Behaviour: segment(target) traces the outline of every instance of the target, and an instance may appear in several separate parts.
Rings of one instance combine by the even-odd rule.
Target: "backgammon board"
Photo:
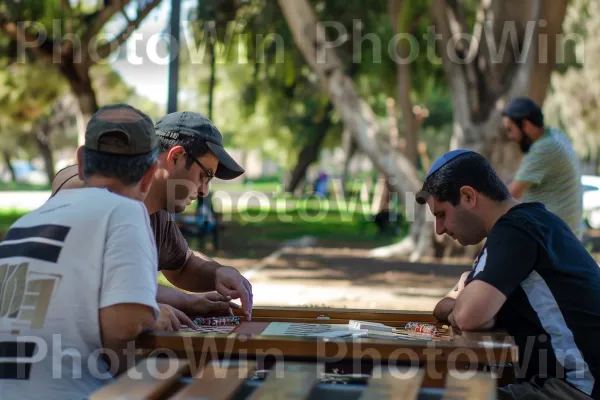
[[[141,337],[137,343],[138,350],[146,355],[169,354],[186,359],[193,364],[203,365],[211,361],[239,361],[255,363],[258,370],[267,369],[277,362],[303,362],[322,363],[325,373],[337,375],[359,376],[371,373],[374,368],[394,366],[422,368],[424,372],[423,383],[424,387],[443,387],[449,370],[470,371],[494,371],[503,384],[510,382],[513,376],[512,364],[518,362],[518,349],[511,337],[502,332],[470,333],[457,333],[436,322],[431,313],[340,309],[255,307],[251,322],[241,321],[240,325],[228,327],[228,333],[213,333],[189,331],[183,332],[152,332]],[[405,337],[388,339],[348,336],[328,336],[327,332],[340,332],[352,320],[368,321],[402,329],[409,322],[419,322],[436,325],[444,333],[434,337],[407,332]]]

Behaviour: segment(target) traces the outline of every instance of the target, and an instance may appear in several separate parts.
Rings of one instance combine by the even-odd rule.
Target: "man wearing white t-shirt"
[[[82,188],[62,191],[36,210],[26,215],[13,224],[0,245],[0,399],[84,399],[133,362],[132,355],[126,352],[127,347],[142,331],[154,329],[159,310],[156,300],[157,282],[157,253],[146,208],[142,202],[151,184],[159,151],[152,121],[143,113],[130,106],[116,105],[102,108],[92,118],[87,126],[85,146],[78,150],[80,174],[86,185]]]

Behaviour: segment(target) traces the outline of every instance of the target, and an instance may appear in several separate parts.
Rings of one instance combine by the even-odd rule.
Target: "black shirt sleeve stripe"
[[[56,263],[63,247],[45,243],[33,242],[24,242],[26,243],[10,244],[0,244],[0,259],[15,257],[24,257],[32,259]]]
[[[5,240],[19,240],[33,238],[41,238],[64,242],[67,235],[70,230],[70,227],[58,225],[40,225],[36,226],[23,228],[13,228],[8,231],[4,239]]]

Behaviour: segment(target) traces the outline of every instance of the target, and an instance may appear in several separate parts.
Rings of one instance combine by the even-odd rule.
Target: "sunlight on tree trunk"
[[[412,75],[410,63],[400,61],[409,59],[411,50],[408,41],[402,40],[397,45],[395,50],[399,61],[396,63],[396,74],[397,78],[396,87],[396,103],[401,109],[403,125],[403,134],[405,141],[405,145],[404,154],[416,168],[418,160],[418,123],[413,112],[413,104],[410,97],[412,86]],[[395,35],[411,31],[408,26],[404,26],[402,17],[409,5],[407,0],[389,0],[388,7],[390,15],[393,31]]]
[[[308,63],[319,78],[322,88],[327,91],[329,97],[344,123],[344,127],[350,131],[360,150],[368,156],[379,171],[389,178],[389,185],[395,192],[404,193],[407,200],[407,209],[415,204],[414,196],[421,186],[415,167],[405,156],[390,148],[379,144],[381,130],[374,112],[368,104],[360,97],[352,81],[346,74],[343,66],[335,52],[327,43],[327,39],[323,25],[318,22],[312,8],[306,0],[279,0],[280,6],[292,32],[297,45]],[[414,208],[409,218],[412,222],[410,235],[400,243],[404,254],[416,259],[431,252],[430,240],[431,232],[431,225],[426,223],[425,207]],[[422,238],[426,238],[427,244],[421,244]],[[373,256],[382,255],[380,251],[373,253]]]

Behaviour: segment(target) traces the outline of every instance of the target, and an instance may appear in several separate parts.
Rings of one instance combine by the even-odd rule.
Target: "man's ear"
[[[149,190],[152,184],[156,170],[157,170],[158,164],[155,162],[146,173],[142,178],[140,182],[140,189],[142,193],[147,193]]]
[[[181,162],[184,158],[185,150],[182,146],[178,145],[173,147],[168,151],[167,156],[167,163],[170,167],[175,165],[179,162]]]
[[[471,187],[469,186],[463,186],[460,190],[461,203],[470,208],[476,207],[475,206],[477,202],[477,194],[475,190]]]
[[[86,180],[84,178],[84,146],[80,146],[77,151],[77,153],[78,175],[80,180],[82,181]]]

